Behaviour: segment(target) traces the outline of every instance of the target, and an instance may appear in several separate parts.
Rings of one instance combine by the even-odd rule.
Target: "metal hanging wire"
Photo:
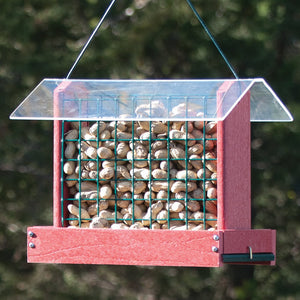
[[[85,52],[87,48],[91,41],[94,37],[97,32],[102,24],[106,16],[109,12],[113,5],[116,1],[117,0],[112,0],[110,4],[104,13],[96,27],[90,36],[88,40],[81,51],[74,63],[67,75],[66,78],[67,79],[69,79],[70,76],[77,64]]]
[[[218,44],[215,39],[211,33],[203,20],[198,13],[193,5],[190,0],[186,0],[188,4],[192,10],[198,20],[213,43],[222,57],[229,68],[235,77],[237,79],[238,79],[238,75],[237,74],[228,60]]]
[[[190,0],[186,0],[191,9],[207,34],[215,46],[225,62],[233,74],[236,79],[240,79],[239,78],[237,74],[232,66],[228,60],[218,44],[206,25],[202,18],[200,16]],[[112,0],[110,4],[104,13],[96,27],[90,36],[88,40],[79,54],[77,58],[68,73],[66,77],[66,79],[68,79],[81,58],[85,52],[90,43],[101,26],[105,18],[116,1],[117,0]]]

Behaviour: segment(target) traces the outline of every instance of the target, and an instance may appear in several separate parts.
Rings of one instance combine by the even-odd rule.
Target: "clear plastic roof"
[[[250,92],[251,121],[292,121],[293,117],[264,79],[206,80],[102,80],[44,79],[25,99],[10,116],[11,119],[42,120],[151,120],[224,120],[246,93]]]

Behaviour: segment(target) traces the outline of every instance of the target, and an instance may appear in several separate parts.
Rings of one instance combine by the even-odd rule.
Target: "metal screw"
[[[218,252],[218,248],[215,246],[213,246],[212,249],[213,252]]]
[[[217,235],[213,235],[213,240],[218,241],[219,240],[219,236]]]
[[[31,242],[29,244],[30,249],[31,248],[35,248],[35,244]]]
[[[33,237],[34,235],[35,234],[31,231],[28,232],[29,237]]]

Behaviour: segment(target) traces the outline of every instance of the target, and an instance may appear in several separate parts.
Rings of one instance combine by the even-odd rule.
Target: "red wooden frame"
[[[35,263],[55,263],[133,265],[178,266],[218,267],[223,265],[222,254],[239,254],[250,255],[250,250],[254,253],[271,253],[275,255],[276,247],[276,231],[268,229],[251,230],[251,207],[250,134],[250,95],[248,91],[234,108],[226,119],[218,122],[217,140],[218,174],[218,231],[208,231],[134,230],[64,228],[61,223],[61,121],[54,121],[54,161],[53,204],[53,226],[41,227],[37,226],[28,228],[28,262]],[[72,93],[72,86],[68,85],[57,88],[54,94],[55,107],[58,107],[61,98],[65,92]],[[218,91],[219,100],[231,87],[231,82],[227,82]],[[275,261],[250,262],[247,264],[259,264],[274,265]]]

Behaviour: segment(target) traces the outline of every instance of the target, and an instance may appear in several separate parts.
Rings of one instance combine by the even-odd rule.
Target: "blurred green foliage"
[[[272,228],[277,230],[277,263],[276,267],[252,266],[226,266],[220,269],[189,268],[26,264],[26,227],[32,225],[52,225],[52,122],[10,121],[7,117],[26,95],[44,78],[64,78],[66,74],[110,1],[82,0],[67,1],[47,0],[0,0],[0,88],[1,92],[0,129],[0,294],[2,299],[119,299],[242,299],[300,299],[300,231],[299,222],[300,188],[299,148],[300,142],[300,105],[297,98],[300,93],[300,22],[300,2],[295,0],[234,0],[192,1],[241,78],[264,77],[293,113],[296,121],[286,124],[282,123],[252,124],[252,180],[253,228]],[[72,78],[226,78],[232,75],[184,0],[126,0],[117,2],[73,74]]]

